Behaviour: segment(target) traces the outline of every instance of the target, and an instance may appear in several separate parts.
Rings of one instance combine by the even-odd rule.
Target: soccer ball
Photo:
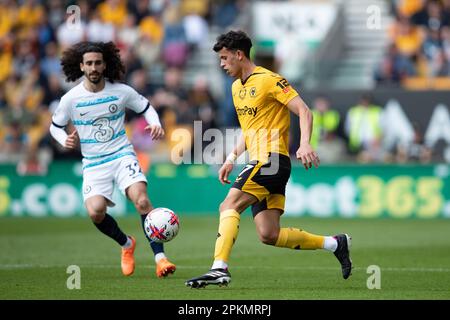
[[[154,208],[147,216],[144,222],[145,231],[148,237],[153,241],[159,243],[167,242],[172,240],[178,234],[179,228],[179,219],[177,215],[171,210],[167,208]]]

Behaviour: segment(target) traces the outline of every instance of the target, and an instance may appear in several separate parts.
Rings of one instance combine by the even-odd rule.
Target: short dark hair
[[[217,52],[224,48],[235,51],[236,50],[241,50],[247,58],[250,58],[250,50],[252,46],[252,42],[248,35],[244,32],[239,30],[240,31],[230,31],[227,33],[220,35],[217,39],[217,41],[213,48],[214,51]]]
[[[106,66],[104,73],[104,77],[108,79],[111,83],[115,80],[122,80],[125,71],[125,67],[120,58],[119,50],[113,42],[90,42],[86,41],[75,44],[64,52],[61,61],[62,68],[68,82],[73,82],[83,76],[83,73],[80,69],[80,65],[83,61],[83,54],[90,52],[95,52],[102,53]]]

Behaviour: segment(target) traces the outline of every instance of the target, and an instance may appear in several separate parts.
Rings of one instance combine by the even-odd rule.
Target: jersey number
[[[287,80],[283,78],[283,79],[277,82],[276,85],[280,87],[282,89],[284,89],[288,87],[289,85],[288,81]]]
[[[130,172],[129,176],[133,176],[137,173],[136,172],[140,173],[142,172],[140,167],[138,163],[138,161],[137,163],[136,161],[131,164],[126,166],[126,168],[128,168]]]
[[[106,118],[98,118],[91,124],[94,126],[98,127],[98,132],[97,130],[94,134],[95,139],[99,142],[105,142],[110,141],[113,137],[114,133],[114,129],[110,126],[110,120]]]
[[[249,170],[254,168],[255,166],[256,165],[251,165],[247,164],[243,170],[239,173],[238,178],[240,178],[243,174],[245,172]]]

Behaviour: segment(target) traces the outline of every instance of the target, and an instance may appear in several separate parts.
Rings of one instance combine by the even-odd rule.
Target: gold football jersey
[[[237,79],[232,86],[233,101],[243,133],[245,137],[246,146],[251,160],[257,160],[263,162],[267,162],[269,153],[279,153],[289,156],[288,147],[288,140],[290,120],[289,110],[286,106],[289,101],[298,95],[298,94],[284,78],[277,74],[265,68],[257,66],[243,84],[241,79]]]

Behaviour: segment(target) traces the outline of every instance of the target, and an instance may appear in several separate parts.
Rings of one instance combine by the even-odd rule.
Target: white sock
[[[212,265],[211,269],[227,269],[228,267],[227,263],[221,260],[215,260]]]
[[[333,252],[336,251],[337,247],[337,240],[333,237],[329,236],[325,236],[323,247],[323,249]]]
[[[162,252],[158,253],[155,255],[155,262],[158,263],[161,259],[166,258],[165,254]]]
[[[127,242],[123,245],[122,246],[123,249],[127,249],[131,247],[132,245],[132,241],[130,237],[128,235],[127,238]]]

